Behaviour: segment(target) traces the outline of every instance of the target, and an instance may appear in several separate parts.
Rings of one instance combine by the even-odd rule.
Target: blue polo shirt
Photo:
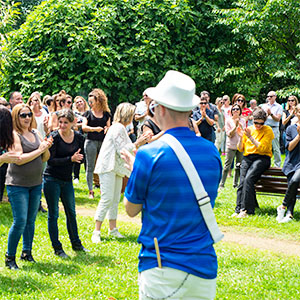
[[[137,153],[134,167],[126,188],[125,196],[131,203],[143,205],[142,214],[142,226],[138,241],[142,246],[139,256],[139,272],[152,268],[157,267],[157,261],[153,238],[157,237],[163,266],[178,269],[206,279],[214,279],[217,275],[217,258],[213,246],[213,241],[201,214],[189,180],[173,150],[164,142],[158,140],[150,144],[141,147]],[[198,137],[185,126],[171,129],[165,132],[174,136],[180,141],[192,160],[195,166],[213,205],[217,196],[217,191],[221,176],[222,168],[219,154],[213,143],[201,137]]]

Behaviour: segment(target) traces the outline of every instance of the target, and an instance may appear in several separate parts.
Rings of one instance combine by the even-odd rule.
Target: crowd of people
[[[273,90],[269,92],[265,103],[258,106],[255,99],[250,100],[248,108],[245,96],[239,93],[232,96],[232,104],[228,95],[216,98],[215,105],[211,103],[209,91],[202,91],[199,97],[195,95],[195,83],[190,77],[179,72],[169,71],[157,86],[145,89],[141,100],[134,105],[129,103],[119,103],[112,117],[106,93],[97,87],[88,94],[88,102],[81,96],[72,97],[63,90],[54,95],[47,95],[42,98],[39,92],[32,93],[25,104],[21,92],[13,92],[8,100],[0,99],[0,167],[1,201],[6,185],[8,198],[12,208],[13,222],[9,232],[5,264],[9,269],[19,269],[15,258],[19,241],[23,235],[22,260],[33,262],[32,247],[37,213],[41,206],[41,197],[43,192],[47,203],[49,236],[56,256],[68,258],[59,239],[58,222],[60,200],[64,207],[68,232],[73,251],[88,252],[80,240],[76,218],[74,185],[80,181],[80,167],[84,163],[89,199],[97,198],[96,188],[100,187],[101,197],[95,215],[95,228],[91,235],[92,243],[101,243],[101,226],[107,214],[109,222],[109,235],[118,238],[124,238],[117,226],[118,207],[124,176],[129,178],[125,196],[125,208],[131,217],[143,210],[143,224],[139,241],[142,245],[139,269],[142,275],[140,286],[141,300],[157,293],[152,290],[156,276],[167,278],[173,269],[180,270],[176,276],[176,285],[190,277],[191,283],[199,284],[198,289],[203,290],[205,284],[209,286],[208,299],[214,298],[216,270],[216,258],[213,248],[214,239],[204,212],[196,200],[194,186],[189,184],[185,168],[181,168],[177,157],[168,145],[166,137],[173,136],[182,144],[195,167],[209,203],[213,207],[218,191],[225,187],[226,179],[234,172],[233,188],[237,189],[236,207],[232,217],[242,218],[255,213],[257,203],[254,185],[264,171],[270,167],[272,155],[276,167],[281,167],[280,136],[284,140],[286,157],[282,170],[288,179],[288,189],[282,204],[277,209],[277,221],[282,223],[292,221],[300,177],[300,107],[296,96],[290,95],[284,109],[276,100],[277,96]],[[149,271],[162,263],[166,268],[162,274],[160,270]],[[185,241],[184,250],[176,241],[179,232],[179,242]],[[185,199],[186,203],[174,202],[174,198]],[[223,154],[225,161],[223,171],[220,158]],[[172,293],[166,281],[166,294]],[[195,259],[187,259],[188,254]]]

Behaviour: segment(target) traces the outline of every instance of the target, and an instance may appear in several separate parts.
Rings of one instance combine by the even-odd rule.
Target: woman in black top
[[[152,100],[149,105],[147,110],[148,118],[146,119],[142,128],[142,132],[145,133],[150,133],[153,135],[152,136],[148,141],[148,143],[152,142],[160,138],[164,133],[159,127],[154,114],[155,106],[157,106],[153,100]]]
[[[59,197],[63,204],[67,220],[67,227],[72,247],[74,251],[88,251],[82,245],[78,235],[75,206],[75,198],[72,180],[72,171],[74,162],[81,163],[84,157],[83,154],[84,140],[82,135],[78,132],[72,130],[75,118],[74,113],[68,109],[63,109],[58,114],[58,121],[59,129],[51,133],[53,140],[53,144],[50,150],[51,155],[46,169],[44,173],[44,192],[48,207],[48,229],[52,245],[55,251],[55,254],[63,258],[68,257],[64,251],[61,242],[59,241],[58,232],[57,220],[59,216]]]
[[[107,98],[103,90],[99,89],[95,89],[88,95],[88,100],[91,110],[85,112],[84,117],[85,117],[82,123],[82,130],[87,133],[87,136],[84,147],[86,158],[86,176],[89,192],[89,198],[92,199],[94,198],[93,185],[93,174],[98,153],[100,152],[100,149],[106,133],[108,129],[111,124],[111,119],[110,110],[107,103]]]

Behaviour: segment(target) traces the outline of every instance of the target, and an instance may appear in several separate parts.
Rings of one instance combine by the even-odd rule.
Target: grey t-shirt
[[[29,162],[22,165],[13,164],[9,164],[7,172],[5,185],[9,185],[26,187],[30,187],[42,184],[42,171],[43,167],[42,162],[42,155]],[[18,134],[20,139],[22,148],[24,153],[29,153],[39,148],[40,142],[38,135],[35,131],[32,131],[35,137],[35,141],[33,144],[29,141],[20,134]]]

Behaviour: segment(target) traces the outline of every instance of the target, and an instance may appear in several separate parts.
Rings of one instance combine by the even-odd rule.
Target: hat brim
[[[185,105],[179,106],[181,105],[175,105],[168,99],[163,98],[160,93],[160,91],[158,91],[156,87],[151,87],[146,89],[148,97],[149,97],[154,100],[158,103],[170,109],[177,111],[185,112],[190,111],[196,107],[199,103],[200,102],[200,98],[196,95],[194,95],[192,100],[190,104],[189,105]]]

